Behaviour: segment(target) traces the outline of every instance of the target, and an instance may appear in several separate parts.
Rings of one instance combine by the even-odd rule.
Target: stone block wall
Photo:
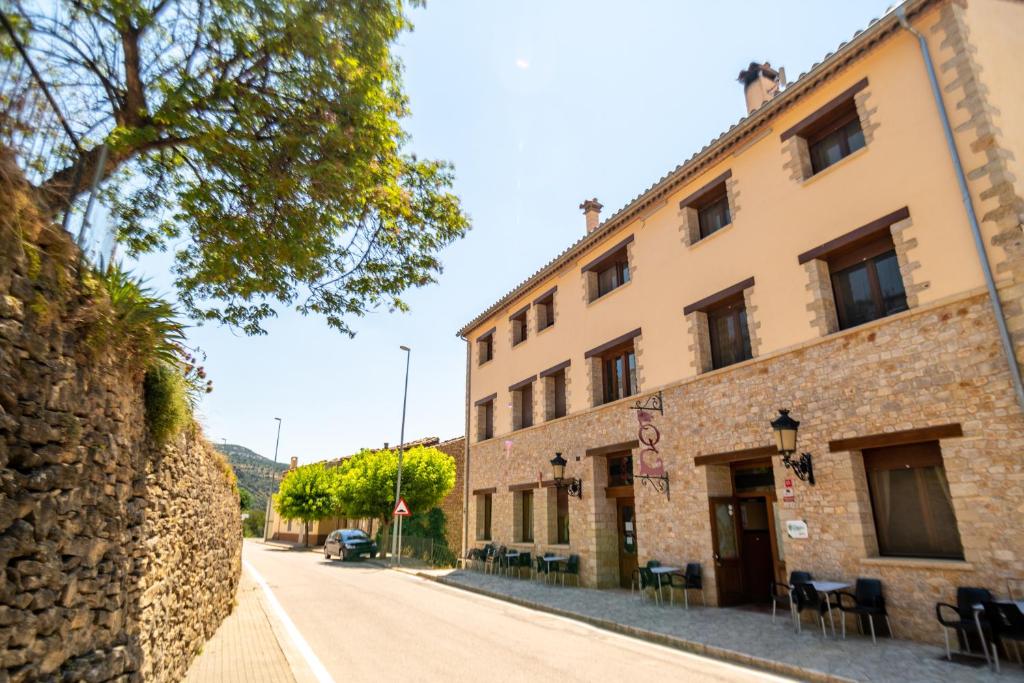
[[[781,538],[786,570],[809,570],[817,577],[851,582],[859,576],[882,578],[897,636],[933,641],[941,637],[934,621],[934,603],[954,600],[957,585],[987,586],[1003,595],[1007,580],[1024,575],[1024,549],[1019,532],[1020,503],[1024,482],[1024,416],[1016,404],[987,296],[978,292],[913,310],[664,387],[665,415],[653,416],[662,438],[657,446],[671,480],[671,499],[638,482],[634,485],[639,560],[655,559],[678,566],[693,561],[703,564],[709,605],[717,602],[708,497],[731,493],[727,465],[696,465],[695,456],[769,446],[774,441],[769,424],[779,407],[789,407],[801,422],[799,449],[813,453],[817,486],[795,481],[795,502],[783,502],[783,481],[791,476],[777,457],[772,458],[781,521],[802,520],[808,524],[809,539]],[[550,477],[548,461],[558,449],[568,461],[566,476],[584,479],[583,499],[570,499],[570,547],[551,548],[542,533],[524,550],[580,553],[582,584],[601,587],[618,585],[615,502],[606,496],[607,475],[605,453],[635,445],[638,423],[629,398],[472,445],[470,490],[494,488],[492,530],[493,541],[514,546],[511,486],[537,480],[539,471]],[[939,441],[965,556],[962,562],[879,557],[861,452],[830,452],[829,441],[953,423],[961,424],[964,436]],[[548,510],[536,507],[535,529],[546,528]],[[470,499],[470,520],[476,520],[476,497]],[[660,388],[641,385],[644,395]]]
[[[194,655],[232,609],[240,569],[241,527],[237,494],[230,468],[197,431],[183,435],[164,448],[155,448],[145,437],[142,374],[108,349],[91,349],[85,332],[106,304],[84,288],[76,250],[68,235],[39,221],[23,194],[7,181],[0,183],[0,297],[0,569],[0,681],[180,681]]]
[[[446,524],[445,533],[449,548],[458,553],[462,551],[463,513],[465,470],[465,437],[458,437],[437,444],[437,448],[453,458],[456,464],[456,482],[452,490],[439,505],[445,515]]]

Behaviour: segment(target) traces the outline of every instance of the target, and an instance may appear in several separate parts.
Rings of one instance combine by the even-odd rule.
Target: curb
[[[679,650],[794,678],[819,683],[856,683],[856,680],[816,670],[809,669],[724,648],[697,642],[604,619],[593,617],[466,585],[440,577],[413,570],[403,570],[399,567],[398,571],[468,592],[499,600],[530,609],[577,621],[608,631]]]

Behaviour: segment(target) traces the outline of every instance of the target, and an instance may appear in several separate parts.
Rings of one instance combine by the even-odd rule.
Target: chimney
[[[603,207],[594,197],[585,201],[578,206],[583,212],[585,216],[587,235],[595,230],[600,223],[600,212]]]
[[[780,70],[773,69],[768,61],[761,64],[752,61],[748,68],[739,73],[738,80],[743,83],[748,115],[753,112],[780,92],[783,80],[780,76]]]
[[[385,450],[389,450],[389,442],[384,442],[383,449]]]
[[[293,470],[297,468],[297,466],[298,458],[295,456],[291,456],[290,461],[289,470]]]

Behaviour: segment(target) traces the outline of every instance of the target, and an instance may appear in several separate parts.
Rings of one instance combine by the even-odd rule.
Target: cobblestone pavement
[[[185,679],[186,683],[295,683],[296,679],[271,625],[269,614],[262,590],[247,572],[243,571],[237,595],[237,604],[234,610],[224,621],[198,657],[194,660]]]
[[[522,580],[460,570],[441,575],[432,572],[432,577],[444,583],[474,589],[513,600],[580,616],[585,619],[606,621],[688,642],[688,649],[722,655],[721,650],[732,651],[727,656],[741,661],[750,657],[822,674],[859,681],[956,681],[975,682],[1019,679],[1024,673],[1017,663],[1004,663],[1000,677],[986,668],[983,659],[966,663],[947,662],[943,648],[902,640],[879,639],[877,645],[872,645],[870,638],[857,635],[853,620],[848,621],[848,640],[825,638],[808,620],[799,636],[793,632],[788,610],[784,609],[773,624],[771,615],[742,610],[694,607],[693,591],[689,610],[683,610],[677,593],[676,606],[655,606],[651,599],[644,603],[627,591],[583,589],[546,585],[540,581]],[[785,671],[769,664],[775,671]]]

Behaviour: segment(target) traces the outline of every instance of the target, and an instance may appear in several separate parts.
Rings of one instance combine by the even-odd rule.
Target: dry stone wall
[[[146,438],[141,374],[110,349],[90,349],[86,332],[100,302],[82,287],[74,245],[63,231],[40,225],[23,195],[0,180],[0,558],[0,681],[180,681],[193,657],[232,608],[240,567],[241,529],[237,497],[229,468],[198,432],[183,434],[165,448],[155,448]]]

